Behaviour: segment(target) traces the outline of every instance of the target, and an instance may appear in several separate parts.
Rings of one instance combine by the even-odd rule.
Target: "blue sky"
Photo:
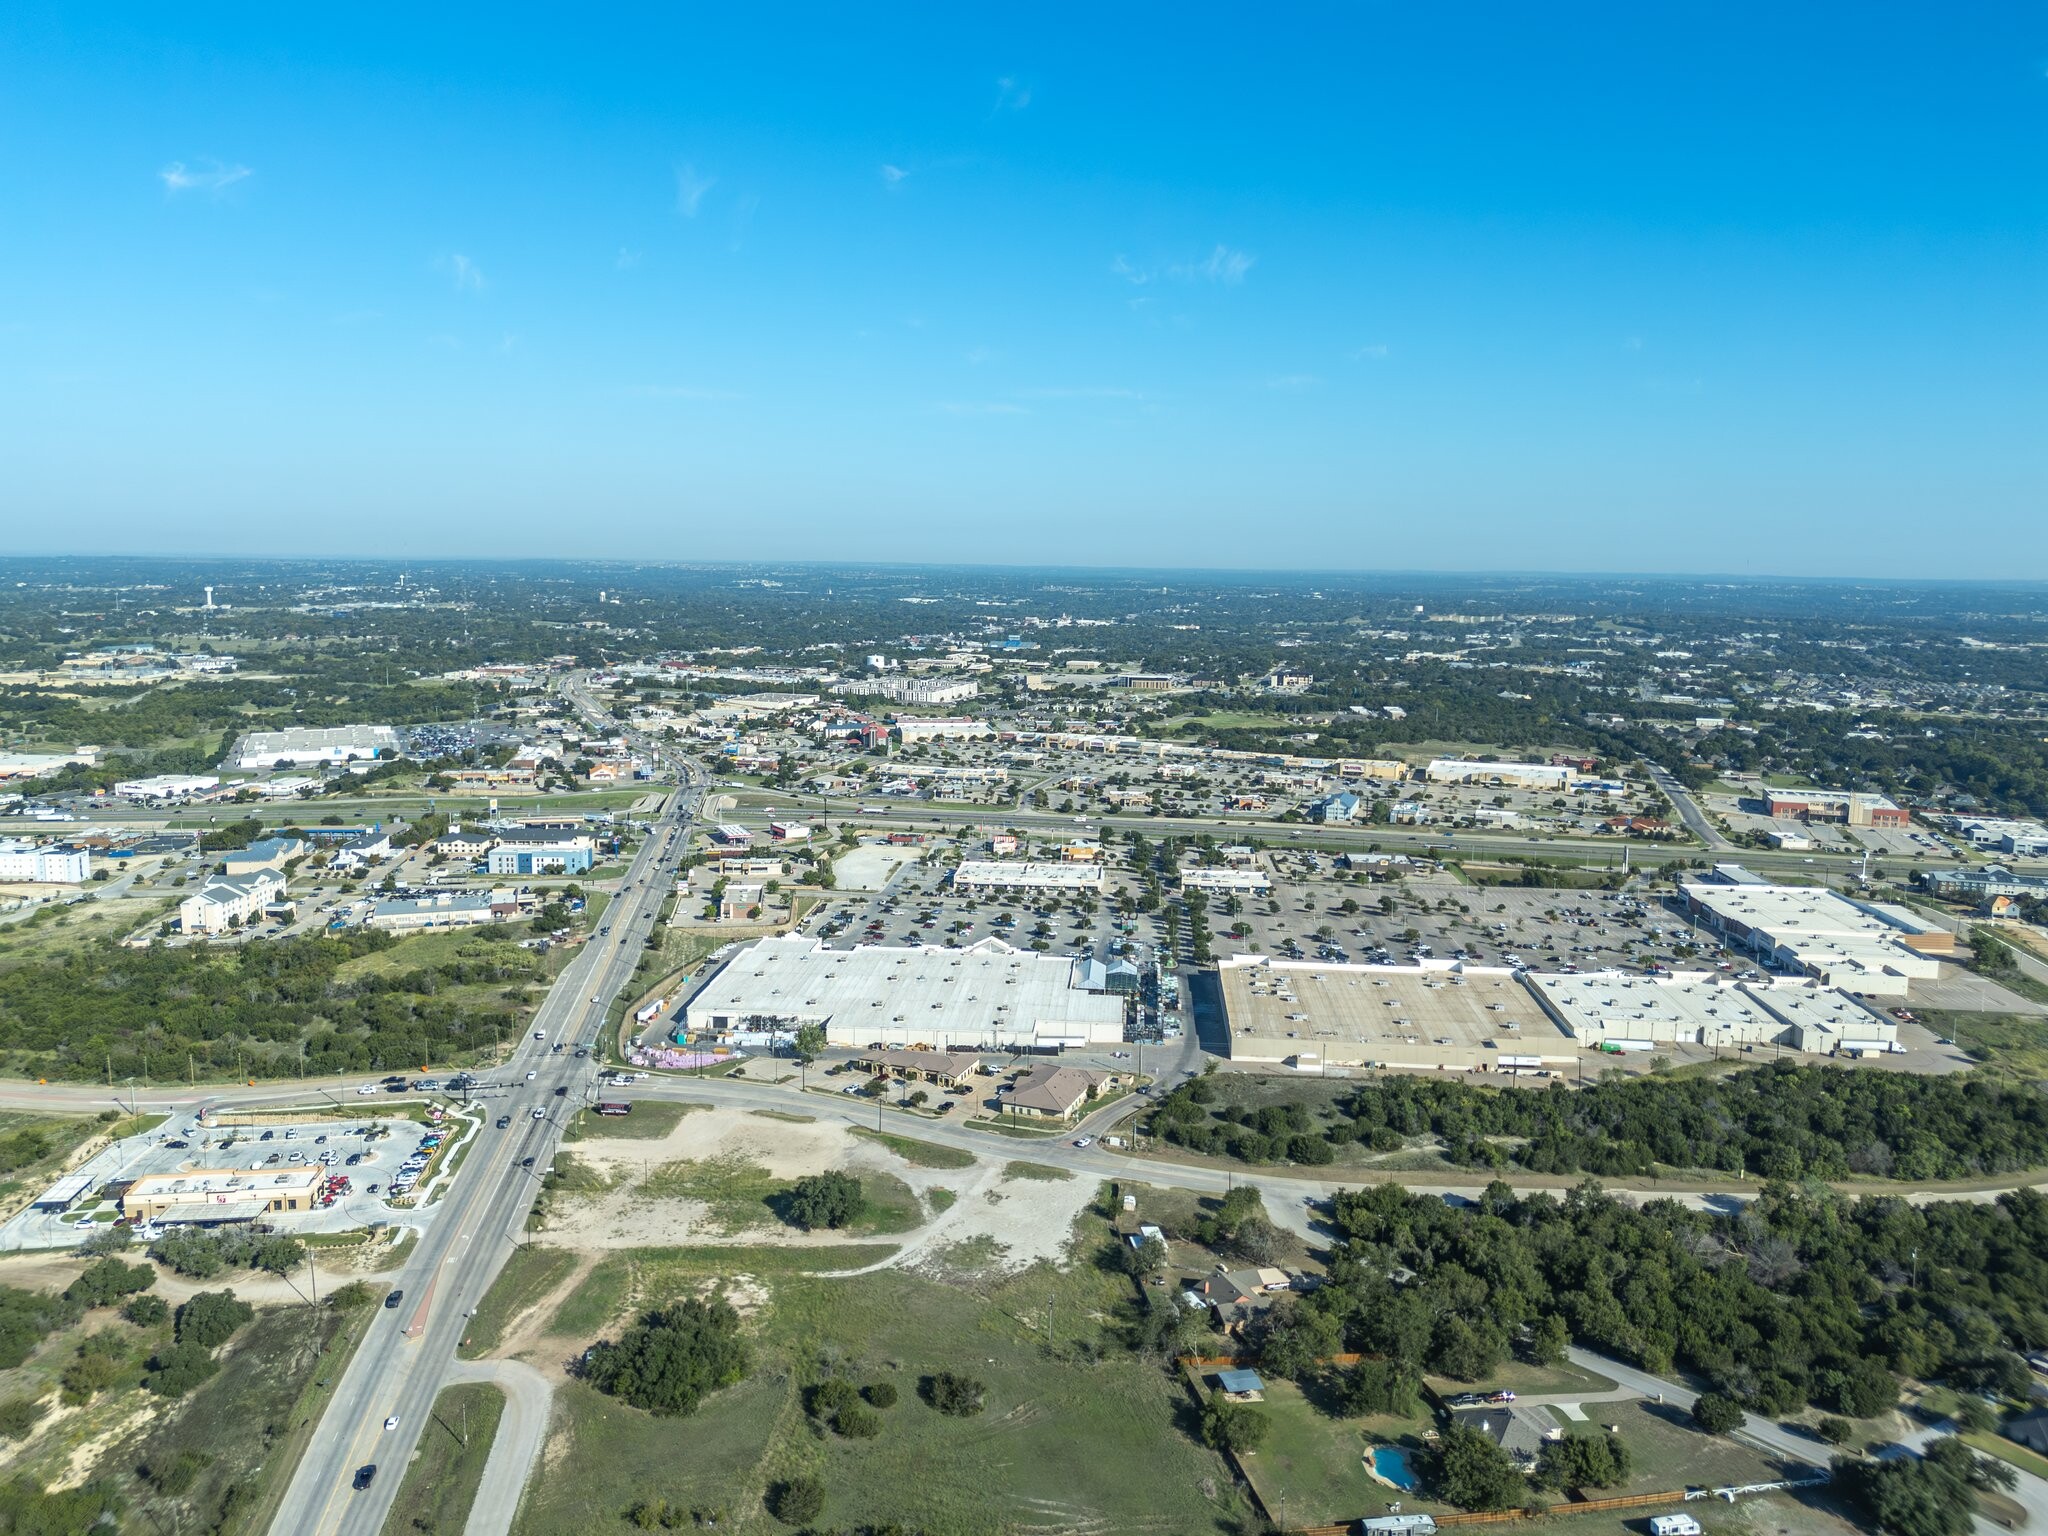
[[[1173,6],[596,7],[111,7],[11,5],[0,12],[0,538],[6,549],[819,558],[1359,569],[1457,568],[2048,577],[2048,174],[2048,21],[2038,7],[1776,4]]]

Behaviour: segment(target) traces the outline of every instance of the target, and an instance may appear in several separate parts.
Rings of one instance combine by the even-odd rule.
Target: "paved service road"
[[[1687,829],[1702,841],[1709,851],[1722,852],[1733,850],[1735,846],[1716,829],[1691,794],[1667,769],[1646,760],[1645,766],[1655,786],[1670,799]]]
[[[465,1324],[510,1252],[542,1175],[556,1152],[567,1109],[593,1090],[599,1057],[577,1060],[573,1049],[595,1045],[613,999],[629,984],[683,855],[700,791],[693,783],[675,794],[636,856],[596,934],[562,974],[535,1017],[533,1030],[503,1070],[515,1088],[498,1106],[514,1120],[506,1131],[487,1124],[480,1145],[465,1159],[396,1285],[404,1293],[400,1306],[380,1311],[346,1372],[271,1524],[274,1536],[377,1536],[433,1404],[449,1375]],[[351,1487],[359,1468],[374,1464],[378,1471],[367,1490]],[[389,1415],[399,1418],[395,1429],[382,1428]]]
[[[466,1536],[504,1536],[510,1530],[522,1493],[543,1445],[551,1413],[552,1389],[547,1379],[532,1366],[517,1360],[455,1361],[447,1375],[447,1383],[487,1383],[498,1387],[506,1396],[506,1408],[498,1426],[465,1531]]]

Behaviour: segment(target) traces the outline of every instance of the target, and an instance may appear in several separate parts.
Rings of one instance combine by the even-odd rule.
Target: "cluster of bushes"
[[[986,1385],[976,1378],[948,1371],[939,1371],[924,1377],[920,1385],[921,1394],[929,1405],[940,1412],[953,1416],[966,1417],[980,1414],[986,1405]]]
[[[1710,1169],[1774,1179],[1843,1178],[1857,1174],[1917,1181],[2003,1173],[2048,1164],[2048,1100],[2031,1087],[2002,1085],[1980,1077],[1877,1073],[1786,1061],[1720,1077],[1613,1077],[1582,1089],[1506,1090],[1426,1077],[1398,1077],[1362,1084],[1321,1115],[1303,1101],[1254,1107],[1229,1104],[1214,1079],[1194,1078],[1163,1098],[1150,1119],[1154,1134],[1193,1151],[1255,1163],[1329,1164],[1345,1146],[1392,1151],[1414,1137],[1435,1137],[1450,1161],[1472,1167],[1520,1166],[1535,1172],[1646,1175],[1658,1166]]]
[[[898,1399],[897,1389],[889,1382],[876,1382],[858,1390],[849,1382],[835,1376],[810,1389],[806,1403],[807,1410],[816,1423],[847,1439],[871,1439],[880,1434],[883,1420],[877,1410],[892,1407]]]
[[[693,1413],[706,1395],[742,1380],[751,1362],[735,1310],[720,1297],[707,1301],[687,1298],[664,1308],[647,1311],[618,1341],[599,1342],[588,1351],[581,1365],[583,1376],[597,1389],[660,1417]]]
[[[219,1369],[214,1351],[254,1318],[254,1309],[229,1291],[199,1292],[175,1310],[173,1341],[151,1357],[144,1385],[161,1396],[179,1397],[205,1381]]]
[[[148,1253],[180,1275],[202,1280],[210,1279],[231,1268],[250,1268],[277,1274],[288,1273],[306,1260],[306,1246],[296,1238],[238,1228],[209,1231],[196,1228],[179,1227],[170,1229],[147,1249]]]

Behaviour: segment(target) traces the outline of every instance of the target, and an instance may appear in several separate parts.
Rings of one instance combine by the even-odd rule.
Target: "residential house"
[[[1536,1460],[1544,1443],[1562,1439],[1562,1430],[1548,1409],[1540,1406],[1506,1405],[1453,1411],[1454,1421],[1485,1435],[1519,1463],[1528,1464]]]

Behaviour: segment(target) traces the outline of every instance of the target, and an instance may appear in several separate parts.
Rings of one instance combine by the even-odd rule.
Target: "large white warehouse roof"
[[[836,951],[809,937],[794,935],[762,940],[736,954],[684,1007],[684,1022],[692,1031],[755,1032],[821,1024],[832,1044],[852,1047],[916,1045],[938,1050],[1019,1045],[1051,1046],[1118,1043],[1122,1037],[1124,1003],[1118,996],[1092,994],[1078,987],[1078,968],[1070,958],[1023,952],[992,938],[960,950],[933,946],[868,946]]]

